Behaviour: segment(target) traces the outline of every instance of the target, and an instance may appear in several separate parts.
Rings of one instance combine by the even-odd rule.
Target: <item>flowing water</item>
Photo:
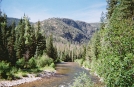
[[[71,87],[68,85],[72,84],[73,81],[74,83],[74,78],[78,76],[80,72],[85,72],[90,78],[91,76],[91,80],[94,82],[97,82],[98,80],[98,78],[90,75],[88,70],[86,70],[82,68],[77,64],[72,62],[66,62],[64,63],[60,63],[56,65],[56,71],[57,71],[55,75],[51,77],[40,79],[42,80],[39,80],[32,82],[19,85],[16,87]]]

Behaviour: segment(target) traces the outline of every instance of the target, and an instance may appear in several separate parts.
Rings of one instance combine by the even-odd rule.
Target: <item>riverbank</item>
[[[104,79],[100,77],[96,72],[92,72],[91,67],[90,69],[90,65],[88,61],[84,61],[83,59],[78,59],[74,61],[79,64],[82,68],[88,70],[91,75],[92,75],[94,79],[93,78],[94,82],[94,87],[104,87],[105,85],[103,80]]]
[[[73,83],[75,78],[79,76],[80,74],[80,73],[84,72],[85,73],[90,77],[91,77],[89,73],[90,72],[80,67],[77,63],[71,62],[63,62],[61,63],[56,64],[55,68],[56,70],[56,74],[53,76],[49,78],[43,78],[39,80],[28,83],[23,84],[19,85],[19,86],[20,87],[28,87],[26,86],[31,87],[71,87],[71,86]],[[93,78],[91,79],[95,79],[97,78]],[[18,86],[14,86],[14,87],[18,87]]]
[[[0,80],[0,87],[2,86],[3,87],[11,87],[9,86],[18,87],[60,87],[58,86],[70,87],[70,86],[74,81],[75,78],[80,75],[80,73],[84,72],[85,73],[90,77],[92,82],[94,83],[98,83],[93,85],[96,85],[93,87],[104,87],[100,85],[102,84],[100,83],[99,85],[98,81],[99,81],[98,77],[92,76],[93,75],[89,74],[89,70],[87,70],[81,67],[76,63],[72,62],[62,62],[64,63],[60,63],[56,64],[56,68],[55,66],[56,71],[46,71],[46,70],[37,74],[28,74],[28,77],[23,77],[22,79],[10,81],[6,81],[5,83],[5,81],[1,82]]]
[[[31,82],[42,79],[42,78],[47,77],[47,78],[50,77],[54,76],[56,72],[56,69],[55,71],[51,71],[45,70],[37,74],[27,74],[27,77],[22,77],[19,79],[10,81],[4,80],[6,81],[0,81],[0,87],[9,87],[18,85]]]

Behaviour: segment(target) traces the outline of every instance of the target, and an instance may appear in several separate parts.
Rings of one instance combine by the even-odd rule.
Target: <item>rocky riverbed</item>
[[[43,72],[36,74],[38,75],[32,74],[28,74],[27,77],[21,77],[21,79],[14,80],[10,81],[0,81],[0,87],[9,87],[22,84],[30,82],[37,80],[39,80],[45,77],[48,77],[46,78],[51,77],[55,75],[56,71],[51,71],[53,72],[47,71],[43,71]]]

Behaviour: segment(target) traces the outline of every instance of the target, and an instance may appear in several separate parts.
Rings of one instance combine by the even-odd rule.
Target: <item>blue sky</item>
[[[88,22],[99,22],[102,11],[105,12],[106,12],[106,0],[3,0],[1,4],[1,10],[5,13],[6,13],[8,17],[20,18],[23,17],[24,13],[29,17],[30,17],[30,21],[35,22],[39,21],[38,20],[42,21],[42,20],[54,17],[64,18],[68,18],[72,19],[77,20]]]

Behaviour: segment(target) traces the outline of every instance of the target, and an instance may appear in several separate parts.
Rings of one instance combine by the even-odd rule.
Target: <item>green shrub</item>
[[[22,68],[24,68],[25,64],[25,59],[23,58],[19,59],[18,60],[16,63],[17,67]]]
[[[5,72],[7,73],[7,79],[11,80],[16,78],[14,77],[16,76],[14,76],[17,71],[17,68],[15,67],[11,67],[9,72]]]
[[[10,80],[14,78],[14,73],[18,72],[16,71],[18,70],[14,67],[10,67],[10,64],[3,61],[1,62],[0,63],[0,78],[3,79],[9,79]]]
[[[49,66],[54,68],[55,66],[55,64],[54,63],[50,63],[52,64]]]
[[[36,63],[37,65],[35,58],[33,56],[28,62],[28,68],[36,68]]]
[[[83,61],[83,66],[86,68],[90,68],[90,64],[88,60],[84,60],[86,61]]]
[[[93,87],[93,82],[92,84],[91,80],[89,76],[88,77],[86,73],[82,72],[83,73],[80,73],[78,77],[75,78],[73,83],[71,87]]]
[[[82,59],[76,59],[75,62],[79,64],[81,67],[82,65],[84,60]]]
[[[0,64],[0,78],[6,78],[7,79],[8,78],[7,73],[8,72],[10,71],[9,63],[4,62],[6,61],[1,61]]]
[[[44,55],[38,59],[37,63],[38,67],[43,67],[51,65],[52,62],[53,64],[53,59],[48,57],[47,55]]]
[[[29,76],[25,73],[23,73],[22,75],[23,77],[27,77]]]

